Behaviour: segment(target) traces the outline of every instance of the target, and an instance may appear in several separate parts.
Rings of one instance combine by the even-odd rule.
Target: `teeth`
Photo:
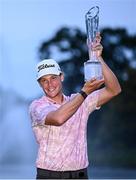
[[[50,92],[54,91],[54,89],[49,89]]]

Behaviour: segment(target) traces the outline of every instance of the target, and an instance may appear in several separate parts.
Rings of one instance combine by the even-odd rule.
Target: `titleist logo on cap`
[[[43,65],[38,66],[38,72],[41,70],[46,68],[55,67],[55,65],[53,64],[48,64],[50,65],[46,64],[41,64]]]

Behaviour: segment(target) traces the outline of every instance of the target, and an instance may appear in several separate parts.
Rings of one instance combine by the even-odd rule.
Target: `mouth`
[[[56,89],[52,88],[47,90],[49,91],[47,92],[51,93],[55,91],[55,90]]]

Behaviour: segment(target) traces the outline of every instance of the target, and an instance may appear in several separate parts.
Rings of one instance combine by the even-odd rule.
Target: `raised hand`
[[[104,85],[104,79],[99,80],[95,78],[90,79],[92,80],[87,81],[84,85],[82,89],[82,91],[84,91],[87,95],[98,89],[103,83]]]
[[[92,54],[90,53],[95,53],[96,58],[98,58],[99,60],[99,58],[102,54],[103,46],[101,44],[101,37],[99,32],[98,34],[97,32],[96,37],[93,42],[89,42],[87,39],[87,44],[89,51],[90,56]]]

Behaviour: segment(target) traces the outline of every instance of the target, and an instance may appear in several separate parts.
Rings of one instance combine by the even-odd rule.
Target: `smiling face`
[[[62,82],[64,78],[63,74],[59,75],[54,75],[50,74],[52,75],[46,75],[40,78],[39,81],[41,87],[48,97],[54,100],[59,100],[57,99],[62,98]]]

